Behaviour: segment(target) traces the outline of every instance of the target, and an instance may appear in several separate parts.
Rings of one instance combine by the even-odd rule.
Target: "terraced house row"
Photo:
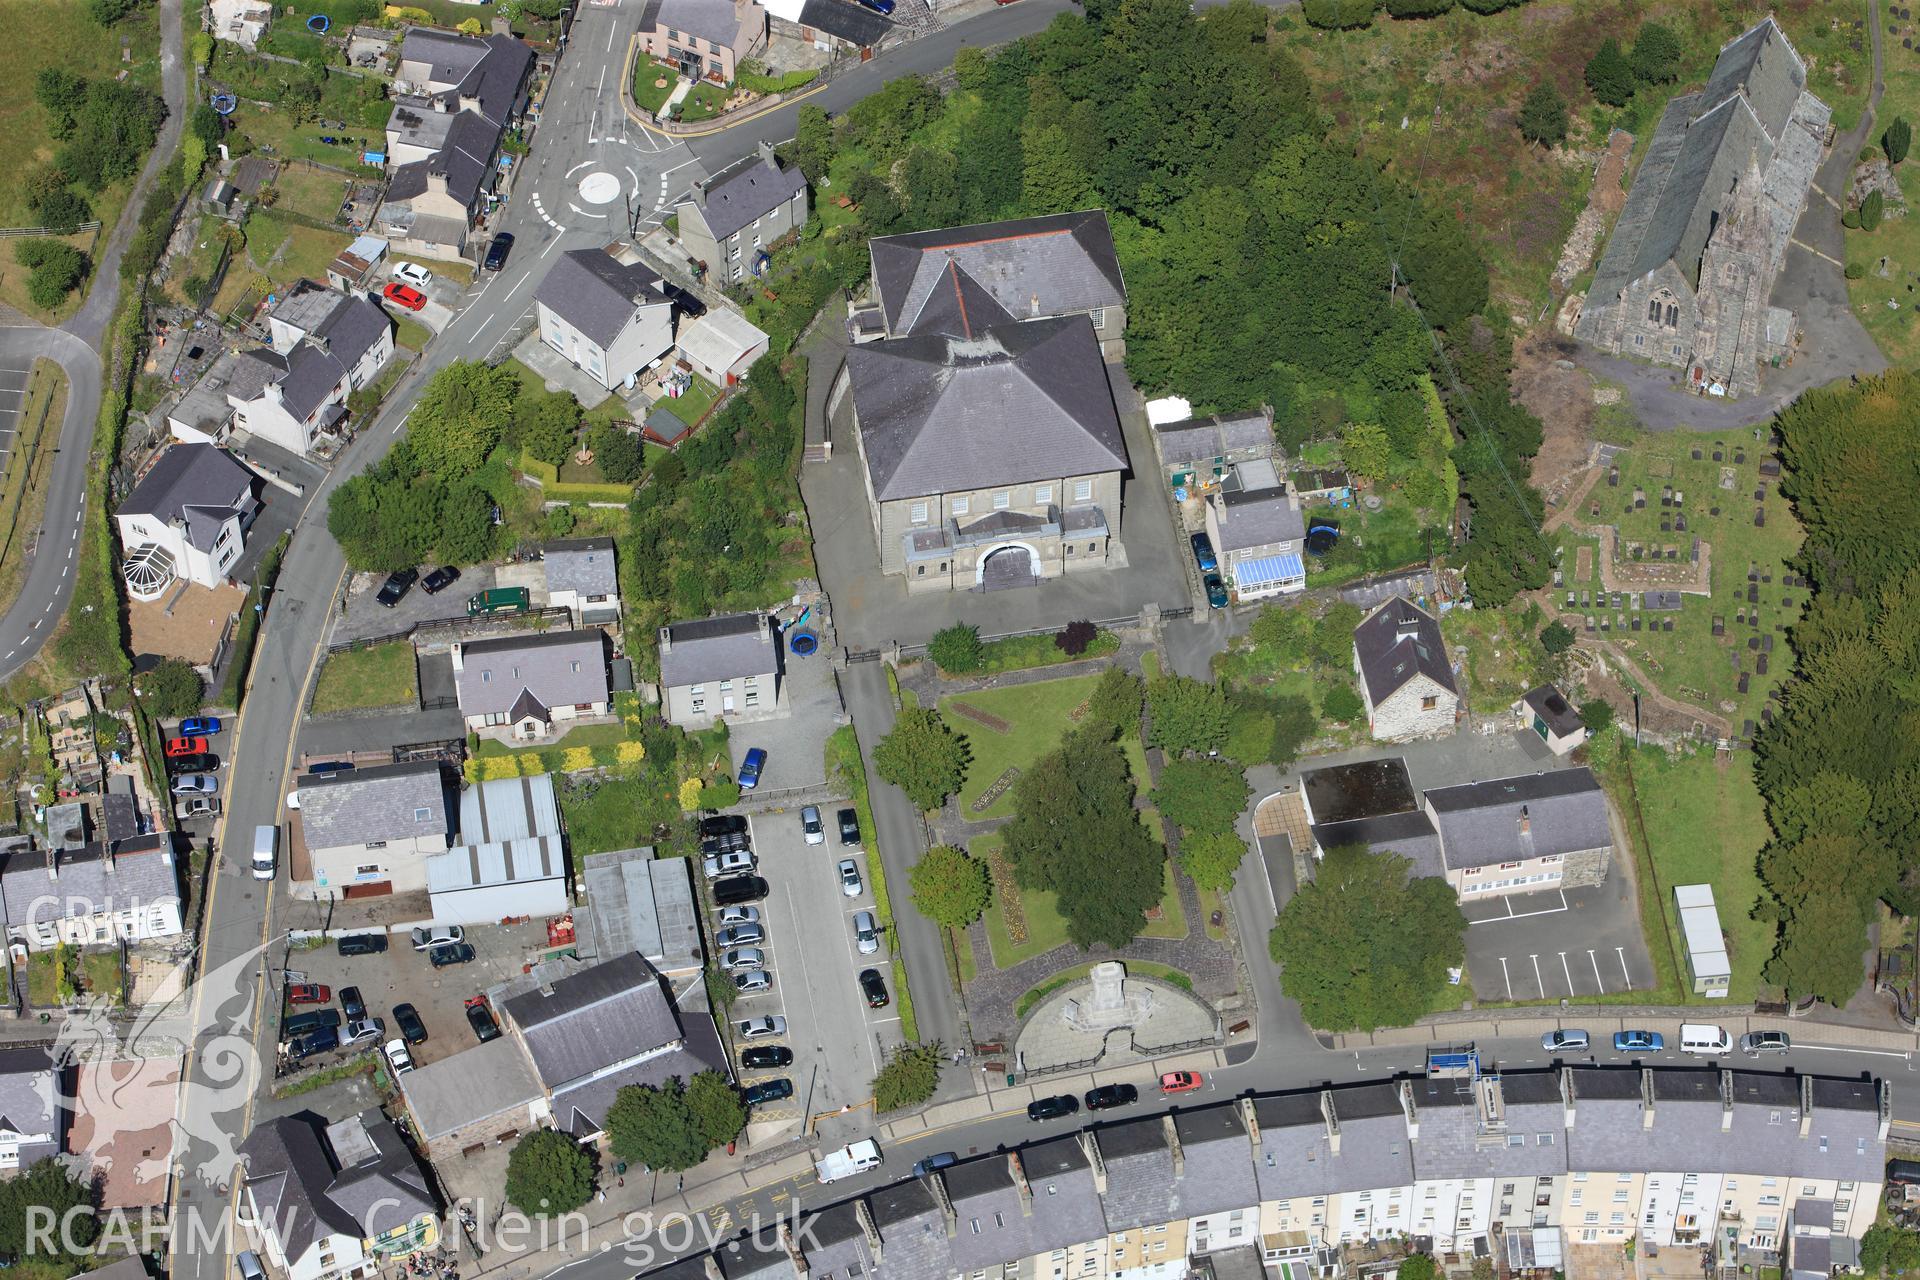
[[[1715,1069],[1576,1068],[1385,1082],[1244,1098],[1228,1104],[1103,1124],[882,1187],[799,1220],[649,1273],[649,1280],[934,1280],[946,1277],[1011,1280],[1174,1280],[1182,1275],[1320,1277],[1344,1275],[1357,1251],[1376,1241],[1463,1259],[1494,1257],[1511,1270],[1581,1274],[1571,1256],[1580,1245],[1609,1248],[1701,1249],[1703,1266],[1775,1266],[1821,1277],[1856,1260],[1858,1240],[1875,1218],[1884,1171],[1891,1099],[1885,1083]]]

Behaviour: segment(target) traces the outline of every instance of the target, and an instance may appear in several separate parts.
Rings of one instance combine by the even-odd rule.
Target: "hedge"
[[[520,751],[509,755],[471,756],[465,761],[464,772],[468,782],[482,782],[553,773],[570,773],[596,768],[640,763],[645,757],[644,747],[638,740],[593,747],[568,747],[564,745],[541,751]]]
[[[519,460],[518,469],[539,483],[547,497],[557,501],[606,502],[624,505],[633,499],[634,485],[601,483],[559,482],[557,467],[531,456],[523,451]]]

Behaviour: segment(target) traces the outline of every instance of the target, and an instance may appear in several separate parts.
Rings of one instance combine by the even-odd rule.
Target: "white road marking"
[[[1631,989],[1631,977],[1624,959],[1624,952],[1622,947],[1616,946],[1616,953],[1622,970],[1623,980],[1627,987]]]
[[[699,163],[698,159],[691,159],[667,170],[662,174],[663,186],[665,185],[665,176],[680,169]]]
[[[1878,1056],[1909,1058],[1910,1054],[1905,1052],[1836,1046],[1830,1046],[1795,1043],[1794,1048],[1798,1050],[1808,1050],[1850,1053]]]
[[[1569,996],[1575,993],[1574,986],[1572,982],[1567,960],[1567,953],[1563,951],[1558,953],[1563,965],[1563,973],[1567,983]]]
[[[1532,962],[1536,978],[1536,982],[1541,994],[1541,998],[1545,998],[1545,993],[1544,982],[1541,976],[1539,967],[1537,954],[1531,954],[1530,958]]]
[[[567,171],[567,177],[571,178],[575,174],[581,170],[591,167],[594,162],[590,161],[583,161]],[[533,197],[537,204],[539,198],[537,194]]]
[[[1587,952],[1595,974],[1596,984],[1601,994],[1605,994],[1604,982],[1601,977],[1594,950],[1590,949]]]
[[[521,279],[508,293],[505,300],[510,300],[514,293],[515,293],[529,281],[531,275],[524,275]]]
[[[1507,997],[1510,1000],[1514,998],[1506,957],[1504,955],[1499,958],[1503,973],[1503,979],[1506,985]]]
[[[608,35],[608,39],[606,47],[606,51],[610,52],[614,37],[618,27],[610,27]]]

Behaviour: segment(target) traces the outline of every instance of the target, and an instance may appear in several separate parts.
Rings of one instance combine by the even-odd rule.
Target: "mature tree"
[[[1398,1266],[1397,1280],[1435,1280],[1438,1270],[1434,1258],[1427,1253],[1414,1253],[1401,1260]]]
[[[204,690],[200,675],[189,663],[177,658],[166,658],[136,677],[136,688],[150,715],[163,719],[176,719],[194,714],[201,708]]]
[[[703,1130],[701,1120],[689,1104],[684,1083],[676,1076],[658,1088],[647,1085],[627,1086],[619,1089],[607,1113],[606,1122],[614,1154],[622,1159],[639,1162],[657,1170],[682,1171],[700,1163],[712,1148]]]
[[[1131,736],[1137,734],[1145,697],[1143,680],[1120,667],[1116,666],[1107,669],[1101,676],[1088,700],[1085,724],[1106,726],[1114,736]]]
[[[1150,800],[1162,815],[1190,834],[1230,832],[1246,804],[1250,789],[1241,768],[1227,759],[1170,760],[1162,770]]]
[[[1226,758],[1245,768],[1270,761],[1276,722],[1274,701],[1257,690],[1236,688],[1228,692],[1229,713],[1227,734],[1219,749]]]
[[[1630,58],[1634,73],[1641,80],[1648,83],[1667,83],[1676,79],[1684,50],[1679,38],[1672,29],[1658,22],[1646,21],[1641,26],[1634,42]]]
[[[1342,683],[1329,688],[1322,698],[1321,713],[1329,721],[1337,723],[1352,723],[1366,713],[1363,700],[1350,684]]]
[[[1579,718],[1590,735],[1598,735],[1613,724],[1615,717],[1613,706],[1604,699],[1596,698],[1581,703],[1578,709]]]
[[[1608,37],[1585,67],[1585,80],[1590,90],[1599,101],[1611,106],[1623,106],[1632,96],[1636,87],[1636,78],[1633,68],[1622,52],[1617,40]]]
[[[594,432],[592,442],[596,463],[608,481],[618,484],[631,484],[639,481],[644,469],[644,451],[638,436],[617,426],[609,426]]]
[[[1054,891],[1071,940],[1083,948],[1099,943],[1120,947],[1140,930],[1145,912],[1159,901],[1164,883],[1164,850],[1154,841],[1134,810],[1135,788],[1125,755],[1102,728],[1083,728],[1067,733],[1058,749],[1041,758],[1015,781],[1013,791],[1014,819],[1002,828],[1005,852],[1022,887]]]
[[[1569,123],[1568,109],[1564,98],[1550,81],[1543,79],[1535,83],[1522,105],[1518,119],[1519,132],[1526,141],[1551,148],[1565,141]]]
[[[1360,477],[1373,480],[1384,479],[1392,462],[1393,454],[1391,441],[1385,430],[1376,423],[1355,422],[1347,425],[1342,435],[1341,458],[1348,470]]]
[[[1196,885],[1203,889],[1223,893],[1230,891],[1235,883],[1236,872],[1247,851],[1246,844],[1234,830],[1218,832],[1191,833],[1182,837],[1178,857],[1179,863]]]
[[[1881,140],[1890,164],[1897,165],[1905,159],[1911,146],[1912,134],[1911,127],[1903,116],[1896,116],[1883,132]]]
[[[872,1083],[876,1111],[885,1112],[922,1105],[931,1099],[937,1087],[943,1059],[941,1042],[935,1041],[927,1044],[903,1044],[892,1053]]]
[[[494,368],[478,361],[457,361],[438,371],[414,405],[409,417],[408,437],[418,470],[449,480],[465,477],[478,470],[502,436],[514,411],[519,379],[506,367]]]
[[[1376,854],[1359,847],[1329,850],[1311,882],[1301,888],[1282,910],[1270,937],[1270,956],[1280,967],[1284,994],[1299,1001],[1308,1024],[1326,1031],[1365,1030],[1408,1024],[1427,1013],[1447,982],[1447,968],[1464,964],[1466,922],[1452,888],[1440,877],[1409,878],[1410,861],[1395,854]]]
[[[696,1074],[686,1088],[685,1099],[701,1136],[709,1150],[723,1146],[736,1140],[747,1123],[747,1108],[739,1092],[725,1075],[715,1070],[706,1070]]]
[[[1164,676],[1150,682],[1147,687],[1149,718],[1148,742],[1176,755],[1185,752],[1203,753],[1217,748],[1225,738],[1228,725],[1228,711],[1225,697],[1217,685],[1179,676]]]
[[[22,239],[16,241],[14,253],[17,260],[30,271],[27,283],[29,297],[35,306],[47,309],[58,307],[83,280],[90,266],[89,260],[83,252],[70,245],[51,239]]]
[[[111,183],[134,176],[151,148],[166,114],[166,106],[158,95],[129,81],[101,80],[88,83],[85,100],[74,117],[72,128],[57,156],[57,163],[83,187],[96,191]]]
[[[1389,14],[1396,18],[1421,18],[1437,16],[1450,12],[1454,8],[1455,0],[1386,0],[1386,7]]]
[[[1273,699],[1275,724],[1268,762],[1283,769],[1297,760],[1301,747],[1319,731],[1320,725],[1311,703],[1305,696],[1290,694]]]
[[[1400,269],[1428,322],[1444,330],[1485,309],[1489,297],[1490,274],[1462,221],[1452,216],[1430,214],[1412,221],[1400,253]],[[1417,395],[1401,397],[1413,406],[1405,421],[1418,433],[1424,433],[1426,425],[1425,405]]]
[[[965,674],[979,671],[985,665],[985,650],[977,627],[962,623],[955,623],[935,633],[928,644],[928,656],[942,671],[951,674]]]
[[[911,869],[909,874],[914,905],[927,918],[944,927],[962,928],[981,916],[990,899],[991,883],[987,865],[950,844],[932,847]]]
[[[95,22],[103,26],[112,25],[145,5],[146,0],[88,0],[87,4],[88,12]]]
[[[35,99],[50,115],[49,133],[56,139],[66,139],[73,131],[78,115],[86,105],[89,84],[86,79],[61,66],[44,66],[35,75]]]
[[[1538,637],[1542,648],[1548,656],[1557,656],[1571,648],[1575,641],[1575,633],[1561,621],[1555,620],[1541,630]]]
[[[13,1179],[0,1184],[0,1252],[9,1257],[57,1260],[66,1258],[68,1241],[85,1249],[99,1236],[99,1224],[93,1213],[91,1184],[74,1180],[58,1159],[46,1157]],[[47,1239],[34,1229],[41,1222],[49,1220],[57,1225],[51,1237],[52,1250],[39,1246]],[[70,1222],[70,1232],[59,1229]]]
[[[1869,232],[1876,230],[1882,219],[1884,208],[1884,196],[1880,190],[1876,189],[1868,193],[1859,207],[1858,218],[1861,230]]]
[[[493,502],[490,495],[478,485],[464,482],[449,490],[441,509],[441,519],[435,542],[441,561],[459,565],[471,565],[490,559],[494,554],[496,538],[492,517]]]
[[[520,1210],[535,1217],[559,1216],[577,1210],[592,1198],[594,1187],[593,1160],[586,1150],[570,1136],[557,1130],[538,1129],[519,1139],[509,1157],[505,1187],[506,1199]]]
[[[898,714],[893,730],[872,749],[875,768],[881,778],[900,787],[920,810],[938,809],[964,782],[969,755],[966,738],[953,732],[936,711],[924,708],[905,708]]]
[[[41,226],[56,232],[72,231],[91,219],[93,210],[85,198],[69,190],[60,190],[34,202],[31,210]]]
[[[1353,633],[1363,619],[1363,613],[1358,607],[1344,600],[1340,600],[1329,606],[1315,623],[1312,641],[1312,655],[1317,662],[1343,670],[1351,670],[1353,647]]]
[[[899,175],[906,220],[919,230],[950,225],[964,216],[964,196],[957,177],[957,162],[950,150],[916,145],[909,153]]]
[[[1377,0],[1302,0],[1302,15],[1310,25],[1321,28],[1336,29],[1351,29],[1365,27],[1372,23]]]
[[[1272,658],[1284,666],[1293,667],[1306,659],[1314,622],[1312,615],[1304,609],[1288,604],[1270,604],[1261,608],[1249,628],[1249,635],[1255,645],[1270,651]]]
[[[1920,1232],[1879,1222],[1865,1231],[1860,1244],[1859,1259],[1862,1268],[1869,1277],[1887,1274],[1903,1275],[1920,1269]]]
[[[536,459],[557,467],[575,450],[581,407],[571,393],[564,391],[548,392],[538,386],[522,391],[513,411],[513,437],[519,447]]]

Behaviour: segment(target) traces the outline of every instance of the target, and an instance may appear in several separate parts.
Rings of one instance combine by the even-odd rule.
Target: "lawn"
[[[346,232],[322,230],[276,218],[270,210],[255,210],[245,222],[249,258],[277,286],[286,287],[303,278],[324,281],[327,269],[349,238]]]
[[[301,165],[289,165],[282,169],[273,184],[277,194],[273,208],[287,210],[330,223],[336,219],[350,184],[347,178],[325,170],[311,169]]]
[[[1413,507],[1397,493],[1390,490],[1382,494],[1386,503],[1379,512],[1367,512],[1359,503],[1342,509],[1323,502],[1303,505],[1302,515],[1308,528],[1330,523],[1338,527],[1341,535],[1332,550],[1324,556],[1306,556],[1309,588],[1337,585],[1372,573],[1386,572],[1426,561],[1437,547],[1444,550],[1448,543],[1444,530],[1427,526]]]
[[[1773,926],[1752,916],[1754,907],[1766,899],[1755,862],[1769,835],[1763,801],[1753,780],[1750,756],[1718,757],[1709,749],[1676,758],[1649,748],[1631,755],[1630,763],[1657,881],[1658,915],[1642,862],[1641,909],[1651,950],[1661,952],[1663,923],[1683,977],[1686,953],[1672,899],[1674,885],[1708,882],[1713,886],[1721,927],[1727,937],[1732,980],[1727,1002],[1737,1004],[1754,1000],[1761,967],[1773,950]],[[1638,844],[1640,832],[1633,830],[1630,837]]]
[[[1911,212],[1916,168],[1912,155],[1894,171],[1897,182],[1908,194],[1906,208],[1889,202],[1885,219],[1874,231],[1846,230],[1846,261],[1866,269],[1861,279],[1848,281],[1849,297],[1855,312],[1891,366],[1911,366],[1920,356],[1920,326],[1914,319],[1920,303],[1920,219]],[[1898,116],[1920,126],[1920,53],[1900,46],[1904,35],[1920,36],[1916,22],[1890,22],[1902,32],[1884,40],[1884,93],[1875,124],[1882,126]]]
[[[405,317],[398,319],[395,335],[395,345],[417,352],[422,351],[433,336],[432,331],[419,321]]]
[[[557,745],[551,743],[540,746],[516,748],[507,746],[491,738],[483,737],[479,739],[477,754],[481,757],[515,757],[535,755],[561,747],[565,748],[613,746],[628,741],[630,736],[626,725],[620,721],[580,725],[568,731]]]
[[[677,118],[683,122],[693,122],[711,118],[719,114],[726,104],[729,94],[727,90],[702,80],[681,101]]]
[[[1798,620],[1807,592],[1784,585],[1785,566],[1799,551],[1801,533],[1774,479],[1764,482],[1770,496],[1761,504],[1754,500],[1761,454],[1750,433],[1659,432],[1647,434],[1617,459],[1621,478],[1617,489],[1600,481],[1576,519],[1590,521],[1591,503],[1600,503],[1599,520],[1618,525],[1622,539],[1681,546],[1680,557],[1688,557],[1695,535],[1712,548],[1711,598],[1686,595],[1669,634],[1614,630],[1607,636],[1642,664],[1664,692],[1729,716],[1738,732],[1744,719],[1759,719],[1768,689],[1787,679],[1792,660],[1783,629]],[[1599,543],[1562,528],[1558,533],[1564,587],[1553,600],[1564,608],[1565,590],[1598,590]],[[1670,524],[1675,510],[1659,505],[1664,487],[1678,489],[1684,501],[1685,532],[1659,528],[1664,517]],[[1773,636],[1767,675],[1757,674],[1758,656],[1750,641]],[[1584,581],[1578,577],[1580,547],[1591,548],[1595,574]],[[1637,486],[1646,495],[1646,508],[1627,512]],[[1737,692],[1738,672],[1750,675],[1747,694]],[[1750,564],[1771,582],[1748,583]],[[1724,619],[1724,636],[1712,636],[1713,618]],[[1755,510],[1766,509],[1765,527],[1753,526]],[[1758,604],[1747,604],[1749,586],[1758,587]],[[1720,488],[1722,473],[1731,473],[1732,488]],[[1598,603],[1575,614],[1602,614]]]
[[[416,659],[410,642],[396,641],[359,649],[346,650],[329,654],[317,679],[310,710],[315,715],[354,709],[397,705],[418,699]]]
[[[985,918],[994,964],[1003,970],[1068,942],[1065,919],[1058,912],[1056,895],[1047,891],[1018,889],[1011,881],[1011,866],[996,860],[1002,842],[999,834],[978,837],[969,843],[969,852],[995,868],[993,897],[987,908]],[[1158,917],[1146,923],[1139,936],[1177,938],[1187,936],[1187,924],[1178,899],[1169,862]],[[1018,942],[1013,937],[1016,919],[1025,935]],[[1011,912],[1004,896],[1010,889],[1013,895]]]
[[[1010,769],[1023,769],[1055,747],[1092,691],[1098,676],[1082,676],[943,697],[939,708],[945,723],[968,740],[972,756],[959,794],[964,816],[972,821],[1012,814],[1011,785],[988,805],[975,807],[982,794]],[[955,710],[958,703],[1008,723],[1008,731],[1000,732]],[[1144,789],[1144,764],[1136,764],[1136,775]]]
[[[662,398],[656,405],[689,426],[695,426],[704,418],[719,398],[719,389],[703,378],[693,375],[686,393],[677,398]]]
[[[636,103],[642,110],[657,115],[678,84],[679,77],[677,69],[643,58],[636,62],[633,80],[633,95]]]

